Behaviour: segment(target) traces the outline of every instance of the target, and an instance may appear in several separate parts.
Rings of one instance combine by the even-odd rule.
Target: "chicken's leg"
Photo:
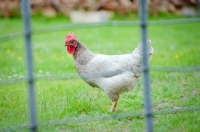
[[[116,110],[117,102],[118,104],[118,98],[117,100],[112,102],[112,105],[110,111],[113,112]]]

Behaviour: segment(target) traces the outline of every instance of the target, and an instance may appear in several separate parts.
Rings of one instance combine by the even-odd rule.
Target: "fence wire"
[[[181,73],[188,72],[199,72],[200,70],[200,66],[184,67],[170,67],[156,66],[152,66],[151,68],[150,66],[150,71],[159,72],[177,72]],[[77,74],[63,74],[61,75],[36,75],[33,77],[37,80],[35,81],[52,80],[61,80],[74,79],[78,79],[81,77]],[[26,83],[28,79],[25,77],[20,77],[22,78],[18,78],[6,80],[1,80],[0,82],[0,86],[7,85],[15,84],[20,83]],[[82,75],[84,76],[89,76],[91,78],[98,78],[102,76],[113,76],[113,75],[122,73],[124,71],[120,71],[116,72],[110,72],[98,73],[94,73],[89,75],[85,74]],[[146,68],[138,68],[130,71],[135,72],[140,72],[142,73],[145,69]]]
[[[34,35],[35,34],[47,33],[52,32],[64,30],[72,30],[88,28],[100,27],[107,26],[138,26],[140,25],[140,21],[107,21],[109,22],[91,23],[87,23],[71,24],[56,26],[47,28],[39,29],[32,30],[32,34]],[[166,20],[162,20],[148,21],[148,25],[151,26],[169,25],[184,24],[194,23],[198,23],[200,22],[200,18],[188,18],[186,19],[180,19]],[[20,32],[21,33],[16,33],[3,36],[0,36],[0,42],[2,41],[6,41],[23,37],[24,33]]]
[[[38,127],[52,126],[65,125],[76,123],[83,123],[95,121],[101,121],[106,120],[106,121],[110,120],[114,120],[130,118],[141,117],[141,116],[144,117],[144,112],[133,112],[135,113],[131,113],[115,114],[108,115],[96,116],[90,116],[74,118],[70,118],[62,120],[58,120],[45,122],[40,122],[38,123]],[[172,114],[176,113],[191,112],[200,111],[200,106],[192,106],[194,107],[189,107],[181,108],[171,109],[159,110],[153,111],[153,115],[157,115]],[[0,131],[5,132],[16,131],[27,130],[31,128],[28,126],[22,125],[20,126],[16,126],[4,128],[1,128]]]

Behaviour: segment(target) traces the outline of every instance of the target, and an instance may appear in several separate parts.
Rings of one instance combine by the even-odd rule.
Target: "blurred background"
[[[113,14],[113,13],[117,13],[125,15],[131,12],[137,14],[138,14],[139,8],[139,0],[30,0],[32,12],[32,14],[36,14],[39,13],[45,16],[46,17],[55,17],[59,14],[62,14],[68,17],[73,21],[77,22],[78,21],[88,22],[92,21],[93,22],[104,21],[110,18]],[[180,16],[194,16],[198,14],[198,10],[199,0],[148,0],[148,2],[149,14],[153,15],[155,17],[159,17],[160,13],[169,13]],[[0,16],[5,18],[10,17],[15,17],[20,15],[20,5],[19,0],[1,0],[0,5]],[[95,20],[90,19],[92,16]],[[97,14],[97,11],[101,11],[99,12]],[[87,19],[88,20],[83,20],[83,19]]]

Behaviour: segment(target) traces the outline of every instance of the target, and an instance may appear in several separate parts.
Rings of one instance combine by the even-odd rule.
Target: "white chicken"
[[[132,90],[137,84],[141,75],[141,71],[137,70],[141,68],[142,64],[142,46],[140,43],[138,46],[131,54],[113,55],[94,54],[86,48],[86,47],[76,40],[76,36],[73,34],[68,34],[66,38],[65,46],[67,46],[67,49],[68,53],[73,55],[74,63],[76,69],[82,79],[91,86],[100,88],[105,91],[106,94],[112,101],[111,111],[115,111],[119,97],[119,95],[125,92]],[[149,57],[149,59],[154,50],[151,46],[151,42],[149,39],[147,43],[148,47]]]

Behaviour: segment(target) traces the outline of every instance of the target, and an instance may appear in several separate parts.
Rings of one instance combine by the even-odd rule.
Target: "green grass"
[[[83,43],[92,51],[96,53],[113,54],[118,54],[129,53],[136,47],[140,40],[140,31],[139,27],[129,27],[125,26],[119,27],[99,27],[84,29],[68,30],[52,32],[44,34],[37,34],[33,36],[33,44],[34,66],[35,75],[39,76],[76,74],[71,55],[67,54],[66,50],[64,46],[65,37],[69,32],[73,32],[77,35],[79,40]],[[61,120],[76,117],[110,115],[109,109],[111,104],[110,100],[101,89],[95,89],[86,84],[79,78],[74,79],[50,80],[37,80],[35,84],[36,89],[38,124],[52,120]],[[200,66],[200,33],[200,23],[191,24],[152,26],[148,28],[148,33],[155,51],[151,59],[151,66],[176,66],[180,67],[191,66]],[[195,106],[200,106],[200,72],[185,73],[171,72],[165,72],[151,71],[151,83],[153,107],[154,110],[165,110],[175,108],[181,108]],[[28,125],[27,96],[27,85],[24,83],[17,83],[19,84],[0,85],[0,128],[22,125]],[[26,74],[25,70],[24,39],[22,38],[0,42],[0,81],[24,78]],[[93,132],[104,131],[145,131],[145,124],[143,116],[142,117],[131,118],[108,121],[102,121],[75,123],[64,125],[39,127],[39,131],[89,131]],[[154,120],[155,131],[194,132],[200,130],[200,112],[185,112],[162,115],[155,115]],[[118,106],[117,114],[142,111],[143,107],[143,94],[142,83],[141,81],[133,91],[121,95]],[[22,21],[16,18],[6,19],[0,19],[0,36],[18,32],[22,32]],[[46,28],[51,26],[62,25],[71,22],[63,17],[59,18],[51,19],[40,17],[35,17],[32,21],[33,29]]]

